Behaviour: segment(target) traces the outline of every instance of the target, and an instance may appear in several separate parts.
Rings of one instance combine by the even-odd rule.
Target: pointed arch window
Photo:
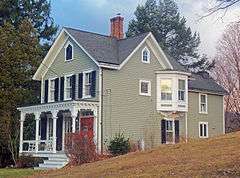
[[[65,61],[69,61],[73,59],[73,45],[71,43],[67,43],[66,47],[65,48]]]
[[[148,48],[146,46],[142,51],[142,62],[145,63],[150,63],[150,52]]]

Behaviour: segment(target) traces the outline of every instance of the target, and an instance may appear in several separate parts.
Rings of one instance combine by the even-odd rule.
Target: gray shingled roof
[[[84,49],[96,60],[99,62],[118,65],[122,63],[131,53],[139,44],[149,33],[144,33],[134,37],[118,40],[109,36],[97,34],[97,33],[88,32],[80,30],[64,27]]]
[[[64,27],[68,32],[93,58],[99,62],[104,63],[120,65],[132,52],[144,39],[149,33],[149,32],[138,35],[137,36],[118,40],[109,36],[99,34],[80,30],[66,27]],[[189,82],[189,89],[194,90],[207,91],[220,94],[226,94],[226,91],[211,78],[209,77],[205,78],[199,75],[192,74],[192,78]],[[173,70],[180,71],[189,72],[187,69],[165,52],[166,56],[173,67]]]
[[[192,79],[189,80],[189,82],[188,86],[189,90],[195,90],[206,91],[221,94],[226,95],[227,93],[227,91],[221,86],[216,83],[216,81],[209,76],[205,76],[194,74],[192,74]]]

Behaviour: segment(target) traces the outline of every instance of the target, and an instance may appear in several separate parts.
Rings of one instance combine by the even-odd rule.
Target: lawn
[[[88,178],[101,177],[240,177],[240,132],[236,133],[230,134],[212,139],[197,141],[192,141],[188,143],[182,143],[175,145],[164,145],[152,150],[141,152],[131,153],[127,155],[117,157],[106,160],[74,167],[70,167],[59,170],[35,174],[34,177],[90,177]]]
[[[18,169],[6,168],[4,169],[0,169],[0,178],[5,178],[5,177],[9,178],[24,177],[32,175],[37,172],[32,169]]]

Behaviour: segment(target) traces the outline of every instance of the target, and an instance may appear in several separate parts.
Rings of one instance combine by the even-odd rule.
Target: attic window
[[[65,48],[65,60],[68,61],[72,60],[73,58],[73,45],[69,43],[68,43]]]
[[[142,51],[142,62],[145,63],[150,63],[150,52],[146,46]]]

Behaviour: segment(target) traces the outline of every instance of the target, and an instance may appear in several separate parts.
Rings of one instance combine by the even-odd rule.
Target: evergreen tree
[[[190,27],[187,27],[185,18],[181,16],[178,10],[177,4],[172,0],[159,0],[158,2],[155,0],[147,0],[144,5],[139,5],[136,10],[135,13],[136,18],[130,21],[129,24],[127,34],[126,32],[127,37],[133,36],[141,33],[148,32],[152,32],[162,49],[166,52],[172,57],[183,65],[189,69],[194,72],[201,72],[210,70],[213,66],[213,63],[208,61],[206,55],[199,55],[198,50],[200,43],[200,38],[198,33],[191,31]]]
[[[0,146],[1,150],[6,150],[5,155],[7,152],[12,155],[12,159],[15,163],[18,148],[19,134],[19,114],[16,109],[19,106],[27,103],[34,102],[34,100],[37,100],[36,96],[36,88],[39,88],[39,85],[32,81],[32,77],[36,69],[40,62],[41,54],[41,49],[39,46],[39,42],[36,32],[29,21],[24,20],[19,24],[19,28],[17,30],[11,23],[6,23],[0,27],[0,69],[1,73],[0,78]]]

